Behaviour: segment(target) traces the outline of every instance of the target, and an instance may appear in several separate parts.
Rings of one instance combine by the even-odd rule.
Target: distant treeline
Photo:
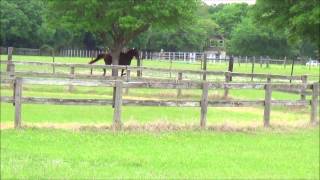
[[[273,57],[284,56],[292,56],[296,55],[303,56],[316,57],[318,53],[317,44],[308,38],[299,38],[293,39],[288,31],[277,29],[265,24],[259,23],[258,15],[262,8],[245,4],[235,4],[212,6],[208,6],[202,3],[198,7],[194,22],[187,23],[179,27],[169,27],[165,26],[157,27],[152,27],[130,42],[129,46],[149,51],[159,51],[162,49],[165,51],[202,51],[208,46],[211,38],[220,37],[224,37],[224,48],[228,54],[239,55],[247,55],[251,56],[260,55]],[[64,48],[99,49],[106,49],[109,45],[109,35],[82,31],[75,28],[68,28],[62,24],[58,26],[51,25],[47,17],[51,15],[49,8],[46,5],[46,1],[40,0],[1,0],[1,34],[0,38],[1,42],[1,46],[8,47],[8,46],[59,50]]]

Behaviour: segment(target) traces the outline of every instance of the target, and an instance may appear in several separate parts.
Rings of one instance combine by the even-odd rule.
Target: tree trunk
[[[111,53],[110,53],[112,57],[112,65],[119,65],[120,51],[121,53],[122,47],[120,46],[116,46],[116,47],[111,49]],[[112,106],[114,109],[115,105],[115,101],[116,91],[116,87],[113,87],[113,102]],[[112,76],[116,79],[118,76],[118,69],[112,69]]]
[[[233,68],[234,60],[233,56],[231,55],[229,59],[229,63],[228,70],[229,72],[233,72]],[[229,81],[232,81],[232,76],[230,76],[229,79]]]
[[[112,65],[119,65],[120,52],[121,52],[122,47],[116,47],[118,48],[113,48],[111,49],[111,53],[110,53],[112,57]],[[117,77],[118,75],[118,70],[116,69],[112,69],[112,76]]]

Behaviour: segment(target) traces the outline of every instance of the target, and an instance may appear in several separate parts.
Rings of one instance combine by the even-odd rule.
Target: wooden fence
[[[319,83],[307,84],[290,84],[268,83],[217,83],[202,81],[203,82],[187,81],[165,82],[151,81],[147,82],[135,81],[128,82],[121,80],[85,80],[81,79],[33,78],[22,78],[18,77],[12,78],[4,78],[2,75],[1,79],[1,83],[14,83],[13,89],[14,95],[13,97],[1,96],[1,102],[7,102],[12,103],[15,107],[15,113],[14,128],[21,128],[21,119],[22,103],[41,104],[53,104],[76,105],[113,105],[114,109],[113,123],[114,129],[120,129],[122,125],[121,117],[122,107],[123,105],[132,106],[168,106],[191,107],[200,107],[201,116],[200,117],[200,126],[204,129],[206,126],[206,120],[208,107],[237,107],[264,106],[263,124],[267,128],[270,124],[270,120],[271,106],[276,105],[288,106],[305,105],[303,106],[310,105],[311,109],[310,122],[314,124],[318,121],[319,89]],[[70,99],[50,98],[28,97],[23,97],[22,88],[23,85],[35,85],[33,84],[42,85],[90,86],[97,86],[114,87],[115,96],[114,100],[104,99]],[[172,89],[202,89],[202,94],[201,99],[197,101],[189,101],[181,100],[169,101],[147,100],[129,100],[123,99],[123,88],[149,88]],[[208,99],[209,91],[213,89],[225,89],[223,88],[234,89],[265,89],[265,100],[219,100],[209,101]],[[278,88],[293,89],[301,91],[307,89],[312,89],[312,100],[272,100],[272,90]]]
[[[271,74],[247,73],[230,72],[226,71],[227,72],[221,71],[193,70],[169,69],[144,67],[130,66],[99,65],[79,64],[57,63],[53,63],[35,62],[15,61],[9,60],[7,61],[0,61],[1,64],[7,64],[7,72],[1,72],[1,75],[22,76],[50,77],[73,78],[89,78],[110,79],[114,79],[114,77],[106,76],[108,77],[98,76],[92,74],[92,69],[104,69],[125,69],[127,72],[127,76],[121,78],[129,82],[130,80],[140,79],[140,81],[146,80],[150,80],[167,81],[163,77],[153,76],[143,77],[143,72],[147,71],[152,72],[166,73],[171,75],[173,74],[177,81],[186,80],[196,80],[194,79],[187,79],[186,76],[192,75],[195,77],[201,77],[197,80],[206,80],[211,81],[207,78],[210,76],[219,77],[223,77],[222,81],[227,82],[225,83],[231,82],[231,78],[236,77],[251,79],[251,83],[255,79],[263,79],[267,82],[275,81],[279,80],[291,82],[292,80],[299,81],[304,84],[308,83],[308,75],[296,76],[277,75]],[[41,72],[42,68],[38,68],[39,71],[19,71],[15,70],[17,65],[22,66],[46,66],[52,68],[52,72]],[[290,93],[301,94],[301,99],[304,100],[307,95],[312,93],[304,90],[302,91],[297,91],[285,89],[276,89],[279,91],[289,92]],[[71,69],[68,71],[57,73],[55,69],[59,67]],[[87,71],[77,73],[76,69],[87,69]],[[226,88],[224,93],[226,98],[228,95],[228,89]],[[131,73],[135,71],[137,72],[137,76],[132,76]]]
[[[53,53],[52,50],[24,48],[14,48],[14,55],[30,55],[39,56],[43,55],[48,56],[73,57],[85,57],[89,58],[92,57],[96,57],[98,53],[103,53],[106,51],[100,50],[76,49],[62,49],[57,52]],[[151,59],[170,61],[177,61],[191,63],[202,60],[205,52],[157,52],[141,51],[139,56],[143,59]],[[282,64],[284,68],[289,64],[292,64],[293,59],[288,59],[287,57],[271,58],[267,56],[234,56],[234,62],[239,64],[244,63],[255,63],[260,64],[260,66],[264,65],[269,66],[269,64]],[[227,63],[229,59],[229,55],[217,55],[213,53],[207,52],[206,51],[208,62],[213,63]],[[0,47],[0,54],[7,54],[7,52],[10,47]],[[307,57],[301,60],[297,63],[304,64],[311,58]]]

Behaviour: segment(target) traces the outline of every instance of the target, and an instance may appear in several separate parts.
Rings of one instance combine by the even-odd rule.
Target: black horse
[[[119,65],[130,65],[133,58],[134,57],[136,58],[138,62],[140,61],[139,56],[139,51],[136,49],[135,48],[128,50],[126,53],[122,52],[120,53],[119,60]],[[104,59],[105,64],[107,65],[111,65],[112,63],[112,57],[110,53],[101,53],[103,54],[98,54],[98,56],[93,60],[88,63],[91,64],[92,64],[96,62],[101,59]],[[125,69],[122,69],[121,74],[121,76],[125,75],[124,70]],[[103,73],[104,77],[106,73],[106,69],[104,67],[104,75]]]

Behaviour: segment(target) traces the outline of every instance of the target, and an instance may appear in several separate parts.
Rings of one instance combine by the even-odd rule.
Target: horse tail
[[[98,54],[98,56],[93,60],[88,63],[91,64],[92,64],[98,61],[99,60],[104,58],[105,56],[105,54]]]

